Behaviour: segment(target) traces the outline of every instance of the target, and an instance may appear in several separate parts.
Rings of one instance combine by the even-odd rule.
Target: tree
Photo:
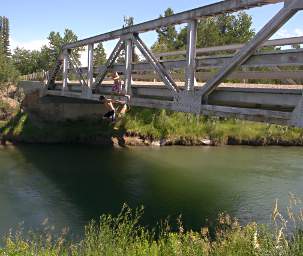
[[[244,43],[249,41],[253,37],[255,33],[252,27],[252,19],[249,15],[244,12],[240,12],[240,13],[236,15],[228,14],[221,15],[214,17],[210,17],[202,19],[198,24],[197,33],[197,47],[201,48],[222,45],[237,43]],[[177,37],[176,49],[185,49],[187,42],[187,29],[185,26],[179,33]]]
[[[107,59],[104,47],[103,46],[102,42],[97,45],[97,46],[94,50],[94,65],[99,66],[104,65],[106,63]]]
[[[125,15],[124,19],[124,23],[123,28],[126,28],[134,25],[134,18],[132,17],[126,17]],[[121,53],[117,59],[117,63],[122,64],[126,63],[125,62],[125,50],[122,50]],[[133,62],[135,63],[139,62],[139,57],[136,53],[135,51],[135,47],[134,44],[132,49],[133,57]]]
[[[75,42],[79,39],[78,38],[75,33],[71,30],[69,29],[65,29],[63,37],[59,32],[53,32],[55,31],[50,32],[49,37],[48,35],[49,44],[48,51],[47,48],[44,48],[44,55],[48,55],[49,63],[49,68],[53,67],[56,61],[56,60],[60,54],[62,49],[62,46],[66,44]],[[80,64],[80,52],[83,51],[83,47],[78,47],[80,48],[73,49],[72,52],[71,52],[77,64]]]
[[[33,51],[27,50],[23,48],[15,48],[13,56],[12,54],[12,59],[13,63],[22,75],[30,74],[38,71],[42,71],[43,69],[40,64],[41,52],[37,51]]]
[[[13,82],[16,82],[19,76],[19,74],[18,72],[12,63],[11,59],[2,52],[0,50],[0,85],[1,87]],[[0,41],[0,48],[3,48],[3,42]]]
[[[59,32],[51,32],[48,37],[49,42],[49,46],[43,45],[40,51],[33,51],[27,50],[23,48],[16,48],[12,57],[12,62],[17,69],[18,69],[20,73],[24,75],[45,70],[49,70],[53,67],[55,63],[57,58],[61,52],[62,46],[65,44],[77,41],[77,37],[74,32],[66,28],[63,36],[61,36]],[[76,48],[78,49],[73,49],[72,53],[77,63],[80,64],[80,53],[84,48]]]
[[[2,50],[6,56],[10,56],[11,54],[10,50],[9,35],[9,21],[7,17],[1,16],[0,17],[0,39],[2,43],[2,47],[1,45]]]
[[[158,34],[158,38],[156,42],[152,47],[153,52],[160,52],[171,51],[176,49],[176,42],[177,36],[178,34],[174,25],[170,25],[168,26],[162,27],[156,30]],[[168,8],[164,13],[164,17],[168,17],[173,15],[174,11],[170,8]],[[163,18],[162,14],[161,16],[160,14],[160,18]]]

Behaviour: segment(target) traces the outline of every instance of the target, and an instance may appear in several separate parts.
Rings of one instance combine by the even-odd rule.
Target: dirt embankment
[[[17,86],[13,85],[9,85],[11,86],[5,86],[0,88],[0,121],[7,121],[17,112],[20,107],[20,101],[22,97],[21,93],[17,88]]]

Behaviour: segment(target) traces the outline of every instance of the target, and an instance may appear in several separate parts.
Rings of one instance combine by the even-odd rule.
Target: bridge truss
[[[130,104],[136,106],[167,109],[177,111],[226,117],[231,116],[237,118],[303,127],[303,99],[302,94],[298,89],[290,91],[282,88],[277,89],[229,88],[223,89],[219,87],[226,78],[243,79],[278,79],[285,80],[289,83],[293,83],[297,80],[303,80],[303,72],[300,68],[303,64],[303,49],[261,51],[262,47],[270,47],[303,44],[303,37],[273,40],[267,40],[299,11],[303,9],[303,0],[228,0],[187,11],[168,17],[160,18],[85,39],[63,46],[62,51],[53,69],[50,73],[43,95],[52,95],[97,100],[101,94],[109,93],[108,87],[104,85],[104,80],[108,72],[118,71],[124,74],[124,83],[127,94],[131,95]],[[237,45],[213,47],[204,49],[196,49],[198,21],[206,17],[235,12],[246,9],[277,3],[283,4],[280,10],[255,36],[251,41],[244,45]],[[188,30],[186,51],[181,51],[156,55],[149,49],[140,37],[142,33],[155,30],[160,27],[179,24],[187,23]],[[119,40],[104,66],[95,67],[93,62],[94,44],[115,39]],[[133,80],[139,72],[150,72],[153,71],[164,85],[151,87],[145,86],[136,86]],[[72,50],[84,46],[88,46],[88,68],[80,68],[73,57]],[[68,83],[68,72],[73,72],[77,75],[80,85],[80,91],[73,90],[72,85]],[[147,62],[141,63],[133,63],[133,46],[138,49]],[[184,86],[180,86],[176,79],[173,70],[184,70]],[[208,55],[204,57],[198,57],[199,54],[217,52],[227,51],[236,53],[227,55]],[[116,60],[123,50],[125,50],[125,65],[116,65]],[[197,76],[202,75],[206,83],[202,86],[197,86]],[[62,71],[62,85],[58,86],[55,79]],[[170,56],[186,56],[186,59],[162,59]],[[247,70],[264,66],[265,72]],[[254,104],[248,104],[248,97],[253,97]],[[284,67],[296,67],[292,71],[282,68]],[[214,69],[218,71],[214,73],[209,71]],[[230,97],[234,99],[231,105]],[[238,101],[234,98],[240,97]]]

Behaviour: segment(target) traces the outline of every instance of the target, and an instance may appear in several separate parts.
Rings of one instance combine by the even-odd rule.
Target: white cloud
[[[274,36],[274,38],[281,38],[296,37],[303,36],[303,30],[299,28],[296,28],[292,30],[284,29],[280,29]]]
[[[10,40],[11,49],[13,50],[18,47],[20,48],[24,48],[28,50],[40,50],[43,45],[48,45],[48,41],[47,39],[41,40],[37,39],[37,40],[28,41],[24,41],[20,42],[15,40],[12,38]]]
[[[296,28],[292,30],[284,29],[280,29],[277,33],[276,32],[272,38],[273,39],[288,38],[295,37],[299,37],[303,36],[303,30],[299,28]],[[283,46],[282,49],[284,50],[291,49],[291,46]]]
[[[295,30],[295,34],[298,36],[303,36],[303,29],[297,28]]]

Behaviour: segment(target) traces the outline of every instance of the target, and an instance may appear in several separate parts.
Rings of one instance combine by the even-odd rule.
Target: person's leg
[[[124,104],[120,112],[120,115],[125,115],[128,109],[128,108],[127,104]]]
[[[116,121],[116,115],[115,111],[113,111],[111,117],[111,121],[114,122]]]

